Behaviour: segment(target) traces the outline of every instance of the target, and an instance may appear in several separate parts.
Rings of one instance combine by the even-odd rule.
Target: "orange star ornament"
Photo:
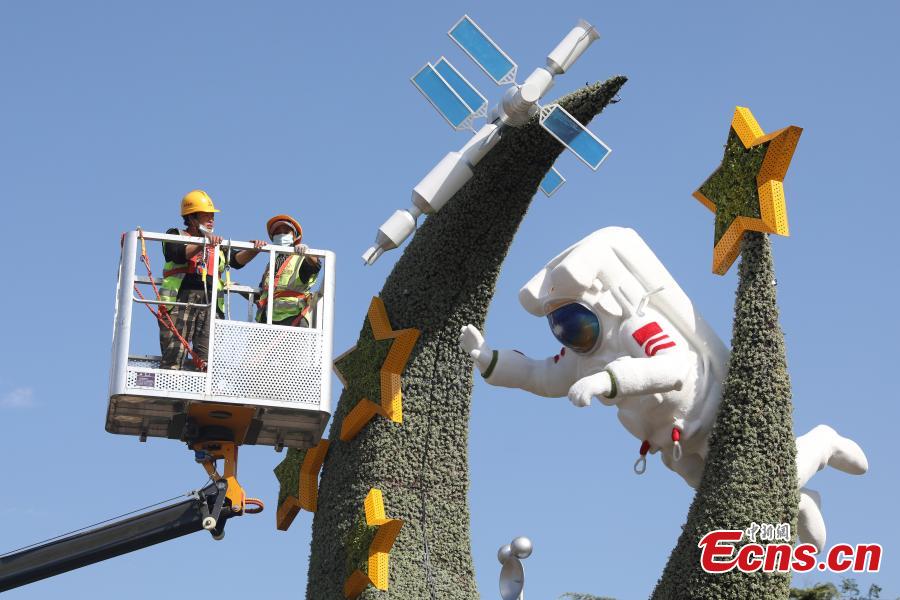
[[[766,135],[748,108],[736,106],[721,166],[692,194],[716,215],[713,258],[713,273],[724,275],[740,253],[740,245],[744,232],[751,230],[789,236],[783,181],[802,132],[802,128],[790,126]]]

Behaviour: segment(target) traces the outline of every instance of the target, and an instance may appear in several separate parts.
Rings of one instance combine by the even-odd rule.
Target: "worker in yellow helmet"
[[[296,248],[300,254],[276,254],[275,266],[272,324],[305,327],[311,325],[308,313],[312,306],[310,289],[315,283],[321,267],[318,257],[306,255],[307,248],[302,242],[303,231],[299,223],[293,217],[283,214],[272,217],[267,223],[267,231],[273,244]],[[257,321],[266,322],[269,291],[268,287],[269,273],[267,266],[260,284],[262,292],[257,303]]]
[[[175,235],[206,238],[203,244],[163,243],[163,252],[166,260],[160,294],[162,301],[177,303],[163,306],[181,336],[190,343],[196,357],[205,363],[208,359],[210,302],[213,280],[215,279],[218,291],[216,313],[219,318],[224,317],[224,285],[222,277],[226,263],[232,268],[240,269],[252,259],[266,243],[258,240],[252,241],[257,250],[244,250],[232,252],[229,261],[220,247],[222,238],[214,233],[215,215],[218,211],[209,195],[204,190],[192,190],[181,200],[181,214],[185,229],[171,228],[165,233]],[[186,350],[183,344],[174,333],[160,324],[161,368],[181,369],[189,366],[185,362]],[[214,255],[218,251],[218,273],[215,278],[211,273]]]

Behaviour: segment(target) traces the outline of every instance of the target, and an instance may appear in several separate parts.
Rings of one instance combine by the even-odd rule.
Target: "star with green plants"
[[[793,125],[769,134],[765,134],[748,108],[737,106],[730,128],[721,165],[707,179],[693,195],[716,215],[714,239],[713,273],[724,275],[740,253],[740,243],[746,230],[789,236],[783,182],[802,130]]]
[[[391,326],[383,300],[373,296],[369,309],[367,319],[357,345],[334,360],[335,370],[344,387],[358,400],[342,418],[340,439],[349,442],[376,415],[380,415],[395,423],[402,423],[402,408],[401,377],[419,336],[419,330],[412,328],[396,330]]]

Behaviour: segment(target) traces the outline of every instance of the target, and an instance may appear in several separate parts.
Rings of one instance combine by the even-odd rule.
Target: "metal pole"
[[[136,303],[143,304],[147,304],[169,306],[199,307],[206,307],[206,304],[200,304],[181,302],[173,301],[151,300],[143,299],[132,297],[132,301]]]
[[[230,275],[232,250],[231,240],[228,240],[228,250],[226,256],[225,272],[226,278],[225,286],[222,291],[225,295],[225,318],[229,320],[231,319],[231,301],[232,295],[230,291],[231,279],[231,273]]]
[[[267,312],[266,323],[270,325],[272,324],[272,317],[275,289],[274,291],[275,262],[276,252],[273,250],[269,250],[269,265],[267,282],[268,286],[267,305]]]
[[[206,394],[211,394],[212,382],[211,373],[213,369],[213,362],[215,343],[215,323],[217,319],[217,309],[219,270],[218,271],[220,257],[219,246],[214,246],[212,269],[213,284],[211,286],[212,292],[210,298],[208,326],[209,324],[209,335],[206,378],[205,387]],[[206,283],[204,280],[203,284],[205,287]]]
[[[331,358],[333,354],[333,324],[335,289],[335,254],[329,251],[324,252],[326,278],[321,289],[324,297],[320,305],[323,309],[317,317],[319,324],[319,331],[322,341],[322,356],[326,358],[322,363],[321,379],[322,383],[322,392],[320,400],[320,410],[331,413]]]
[[[138,231],[128,231],[123,239],[117,286],[116,305],[114,323],[109,396],[125,393],[132,317],[132,302],[135,274],[136,247],[138,239]]]

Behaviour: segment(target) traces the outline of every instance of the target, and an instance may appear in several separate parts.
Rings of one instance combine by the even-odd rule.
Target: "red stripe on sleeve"
[[[670,337],[664,333],[654,337],[647,341],[646,344],[647,349],[648,349],[655,344],[660,342],[669,338]]]
[[[670,339],[667,334],[663,334],[653,338],[647,342],[644,348],[645,352],[648,356],[652,356],[651,352],[655,352],[655,346],[663,343]]]
[[[641,348],[647,340],[663,332],[658,323],[654,321],[647,324],[635,331],[632,336]]]
[[[655,346],[651,349],[648,348],[647,354],[651,357],[661,350],[676,346],[675,342],[670,341],[666,343],[660,344]]]

